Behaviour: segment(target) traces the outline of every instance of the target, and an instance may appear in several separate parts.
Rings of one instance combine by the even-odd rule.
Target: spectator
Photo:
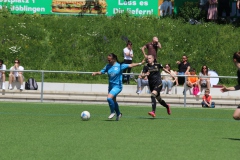
[[[143,54],[145,58],[146,59],[147,59],[147,55],[153,55],[154,59],[154,62],[157,62],[157,54],[158,48],[160,49],[162,48],[160,42],[159,42],[157,37],[153,37],[153,38],[152,42],[150,42],[145,45],[141,48]],[[145,53],[145,49],[149,50],[148,51],[148,54]]]
[[[1,58],[0,60],[0,78],[2,81],[2,89],[4,92],[5,88],[5,74],[6,66],[7,65],[3,64],[3,60]]]
[[[207,19],[210,21],[214,21],[214,23],[217,19],[217,14],[218,14],[217,10],[218,0],[209,0],[209,4],[208,13]]]
[[[172,93],[171,91],[174,84],[174,82],[177,86],[178,84],[178,78],[176,77],[172,77],[172,75],[174,76],[176,75],[174,71],[170,69],[172,68],[171,67],[170,64],[166,64],[165,67],[171,74],[168,73],[163,70],[161,73],[162,81],[162,87],[161,94],[164,94],[165,92],[166,86],[168,89],[166,93],[166,94],[170,94]]]
[[[130,40],[129,42],[128,40],[127,45],[123,50],[124,58],[124,63],[127,64],[131,64],[132,62],[133,55],[132,44]],[[125,83],[130,84],[129,79],[130,79],[130,75],[124,75],[123,78],[123,82],[127,82]],[[131,72],[131,68],[130,67],[125,69],[124,68],[123,73],[129,73]]]
[[[159,6],[160,16],[162,17],[168,15],[172,15],[172,7],[173,9],[171,0],[163,0],[163,3]]]
[[[209,0],[200,0],[199,8],[200,10],[204,15],[205,19],[207,19],[207,16],[209,4]]]
[[[237,84],[235,86],[229,87],[224,86],[220,91],[223,92],[233,91],[240,90],[240,50],[239,52],[235,52],[233,55],[233,61],[235,65],[237,68],[237,75],[238,79],[237,80]],[[240,106],[239,104],[233,115],[233,118],[236,120],[240,120]]]
[[[218,17],[221,18],[224,10],[226,12],[226,16],[228,23],[230,20],[230,14],[231,10],[230,5],[230,0],[218,0]]]
[[[201,87],[208,87],[206,88],[210,90],[210,77],[209,79],[210,74],[208,72],[208,68],[205,64],[203,67],[202,65],[201,72],[199,74],[199,88],[200,86],[199,90],[201,91]]]
[[[148,87],[148,91],[149,89],[148,79],[146,75],[146,77],[142,77],[142,71],[140,75],[139,74],[137,81],[136,79],[137,83],[137,92],[135,93],[140,94],[141,93],[143,88],[146,86]]]
[[[215,108],[215,104],[216,103],[212,102],[212,98],[210,94],[210,90],[208,89],[206,89],[205,92],[204,96],[202,97],[202,101],[203,100],[201,104],[202,104],[202,107],[213,108]]]
[[[23,86],[23,81],[24,79],[23,72],[20,72],[24,70],[24,67],[20,66],[20,60],[16,59],[14,62],[14,67],[13,65],[10,69],[9,80],[9,89],[11,90],[13,89],[12,84],[13,81],[17,81],[20,82],[20,91],[22,91],[24,87]]]
[[[188,74],[192,76],[188,76],[187,85],[187,86],[191,88],[198,87],[198,90],[200,88],[199,84],[199,80],[196,74],[196,71],[193,67],[190,71],[190,74]],[[196,94],[196,95],[200,95],[201,93],[199,90]]]
[[[175,62],[178,64],[178,75],[187,75],[190,69],[190,63],[188,61],[188,57],[185,55],[182,56],[182,60],[181,62],[179,61]],[[178,77],[178,80],[179,84],[184,84],[185,80],[185,78],[183,77]]]

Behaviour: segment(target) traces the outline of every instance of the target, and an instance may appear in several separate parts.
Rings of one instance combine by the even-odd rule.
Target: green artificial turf
[[[131,159],[136,160],[140,159],[173,160],[216,160],[239,159],[240,134],[239,129],[239,122],[232,119],[233,109],[184,108],[182,107],[172,107],[172,115],[168,116],[165,108],[158,106],[156,114],[156,118],[152,118],[146,113],[151,110],[151,106],[121,106],[121,112],[124,114],[120,121],[108,120],[109,110],[107,105],[60,104],[38,103],[14,103],[0,102],[0,160],[7,160],[13,159],[18,160],[57,160],[61,159],[68,160],[75,159],[104,160],[111,159],[118,160]],[[80,112],[87,110],[91,113],[91,117],[89,121],[82,121],[80,118]]]

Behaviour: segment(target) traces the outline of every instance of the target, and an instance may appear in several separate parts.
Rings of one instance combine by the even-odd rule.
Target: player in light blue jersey
[[[109,78],[109,83],[107,100],[109,104],[111,114],[110,112],[110,114],[108,118],[111,119],[116,115],[117,116],[116,118],[117,122],[122,116],[122,114],[119,109],[119,106],[116,100],[117,95],[122,91],[122,71],[127,68],[129,67],[133,67],[142,65],[144,62],[143,60],[141,63],[123,64],[125,63],[121,64],[119,63],[116,55],[112,53],[108,55],[107,59],[109,64],[106,65],[101,71],[92,73],[93,76],[107,73]]]

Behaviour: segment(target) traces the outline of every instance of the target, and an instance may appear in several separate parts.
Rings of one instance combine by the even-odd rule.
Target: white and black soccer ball
[[[90,119],[90,112],[86,111],[83,111],[81,114],[81,119],[84,121],[86,121]]]

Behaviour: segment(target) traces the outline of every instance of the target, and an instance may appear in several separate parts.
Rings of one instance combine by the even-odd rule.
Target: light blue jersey
[[[100,72],[103,74],[107,73],[109,78],[109,93],[113,94],[115,96],[121,92],[122,88],[122,70],[123,70],[129,67],[129,64],[121,64],[120,66],[120,64],[116,62],[114,65],[107,64]],[[113,93],[111,93],[112,88],[114,92],[115,88],[114,90],[115,87],[118,88],[118,91]]]

